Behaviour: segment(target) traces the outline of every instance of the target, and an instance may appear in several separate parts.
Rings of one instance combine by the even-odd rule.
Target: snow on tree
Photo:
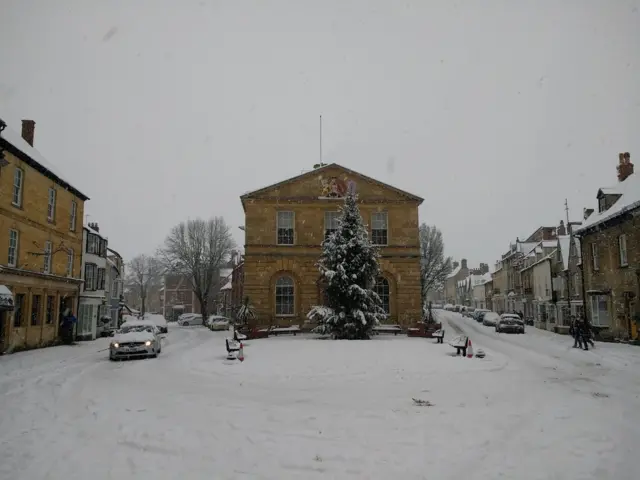
[[[362,339],[369,338],[372,327],[385,317],[380,298],[372,289],[380,272],[378,260],[379,254],[377,248],[372,245],[357,206],[355,193],[351,190],[345,199],[337,229],[323,243],[323,249],[318,265],[326,287],[326,297],[328,305],[314,307],[309,313],[308,317],[320,322],[317,331],[332,334],[335,338]]]
[[[452,270],[452,264],[451,257],[444,257],[444,243],[441,231],[435,226],[429,226],[423,223],[419,228],[420,253],[421,269],[421,278],[423,305],[423,309],[426,302],[429,291],[443,289],[446,278]]]
[[[146,301],[149,296],[149,292],[155,288],[159,287],[162,281],[163,269],[159,260],[152,256],[142,254],[136,256],[130,261],[126,270],[127,273],[124,282],[125,289],[134,293],[137,298],[140,302],[140,314],[144,315],[146,311]]]
[[[182,222],[174,227],[166,238],[164,248],[159,250],[168,272],[176,274],[181,274],[189,279],[194,293],[199,303],[203,320],[208,317],[212,290],[219,282],[219,272],[231,255],[235,245],[230,228],[221,217],[215,217],[208,220],[197,219]]]

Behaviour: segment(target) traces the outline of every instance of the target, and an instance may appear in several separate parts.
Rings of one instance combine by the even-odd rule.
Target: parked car
[[[490,311],[489,310],[483,309],[476,309],[473,313],[472,318],[478,322],[482,322],[483,320],[484,314],[485,314]]]
[[[178,325],[183,326],[203,325],[203,319],[201,314],[186,314],[180,317],[178,321]]]
[[[453,305],[448,303],[444,305],[444,310],[449,311],[453,311],[454,307]]]
[[[218,315],[210,315],[207,320],[207,326],[213,331],[218,331],[229,330],[231,322],[228,318]]]
[[[164,316],[157,314],[145,314],[145,320],[148,320],[152,322],[159,328],[160,332],[164,334],[168,333],[168,324]]]
[[[121,329],[117,331],[110,342],[109,355],[110,360],[126,359],[138,357],[157,357],[161,352],[161,339],[159,335],[159,330],[153,321],[146,320],[132,321],[126,322],[122,325]]]
[[[495,327],[497,325],[500,320],[500,318],[498,314],[494,312],[486,312],[483,317],[482,322],[483,325],[487,326],[491,326]]]
[[[473,307],[465,307],[463,312],[463,316],[471,318],[476,309]]]
[[[525,325],[518,315],[502,315],[499,320],[495,327],[495,331],[498,333],[512,333],[525,334]]]

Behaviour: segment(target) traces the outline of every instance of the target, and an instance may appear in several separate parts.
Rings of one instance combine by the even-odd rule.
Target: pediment
[[[350,188],[354,189],[361,200],[376,199],[394,201],[411,201],[421,203],[424,199],[336,164],[330,164],[313,170],[283,181],[246,194],[241,197],[242,201],[248,200],[269,199],[310,199],[329,200],[343,198]]]

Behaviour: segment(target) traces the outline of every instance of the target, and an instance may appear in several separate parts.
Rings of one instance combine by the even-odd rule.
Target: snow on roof
[[[543,248],[550,248],[557,247],[557,241],[555,240],[545,240],[541,242]]]
[[[599,213],[592,214],[576,231],[576,234],[583,233],[588,229],[598,225],[606,221],[617,217],[627,212],[640,207],[640,175],[634,173],[625,180],[619,183],[617,187],[614,187],[621,196],[609,209]]]
[[[87,230],[88,232],[96,235],[103,239],[106,239],[107,237],[95,230],[89,226],[88,225],[84,225],[83,228]]]
[[[492,279],[492,275],[489,271],[481,276],[483,281],[483,284],[486,283],[490,282]]]
[[[117,265],[111,258],[107,257],[107,259],[106,259],[108,264],[117,270],[118,269]]]
[[[571,237],[567,235],[562,236],[558,236],[557,240],[560,250],[562,258],[564,271],[569,270],[569,261],[571,241]]]
[[[603,187],[599,189],[599,192],[601,192],[606,195],[616,194],[620,194],[621,193],[619,188],[615,187]]]
[[[220,289],[223,290],[231,290],[232,288],[232,282],[230,280]]]
[[[460,271],[462,267],[460,266],[462,265],[458,265],[457,267],[453,269],[449,275],[448,274],[447,278],[452,278],[456,276]]]
[[[75,189],[73,186],[58,169],[58,168],[48,161],[38,150],[33,147],[17,132],[7,125],[5,129],[0,133],[0,137],[44,168],[56,177],[62,182]],[[87,199],[89,198],[86,195],[79,191],[77,192]]]
[[[4,295],[13,297],[13,295],[12,293],[7,286],[0,284],[0,295]]]
[[[232,274],[233,270],[232,268],[224,268],[220,269],[220,276],[222,277],[226,277]]]

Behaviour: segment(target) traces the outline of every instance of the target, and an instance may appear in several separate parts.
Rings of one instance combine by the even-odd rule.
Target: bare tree
[[[421,260],[421,277],[423,304],[428,293],[433,290],[438,290],[444,286],[444,282],[452,269],[452,258],[444,256],[444,243],[441,231],[435,226],[429,226],[423,223],[419,229],[420,250]]]
[[[137,293],[141,302],[141,316],[145,315],[146,307],[146,301],[150,290],[160,284],[162,280],[163,270],[161,262],[155,257],[142,254],[133,258],[129,263],[127,270],[127,275],[125,279],[125,288],[133,291]]]
[[[184,275],[190,279],[194,293],[200,305],[203,320],[207,318],[212,288],[219,283],[219,272],[229,258],[235,245],[230,229],[222,217],[215,217],[208,220],[196,219],[183,222],[173,227],[166,239],[164,247],[160,252],[163,260],[168,271]]]

